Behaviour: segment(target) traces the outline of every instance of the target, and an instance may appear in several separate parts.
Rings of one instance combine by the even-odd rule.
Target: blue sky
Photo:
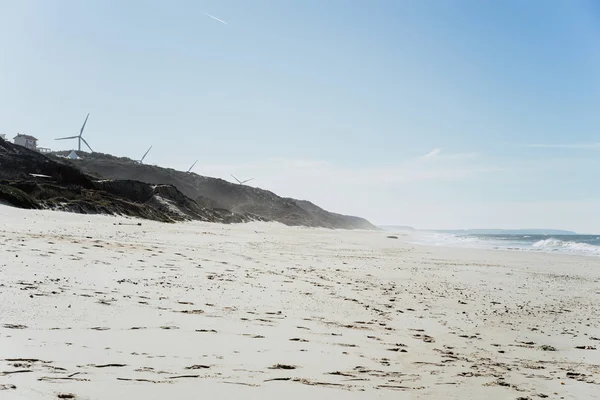
[[[405,224],[423,228],[561,228],[600,233],[600,190],[596,183],[600,165],[600,75],[600,7],[596,1],[458,1],[228,0],[126,0],[32,0],[0,1],[0,134],[29,133],[39,138],[41,146],[66,150],[72,145],[52,139],[77,133],[86,113],[91,113],[85,135],[96,151],[138,158],[153,144],[147,162],[185,170],[198,158],[196,172],[228,179],[229,174],[255,178],[254,184],[282,195],[305,198],[334,211],[360,215],[380,224]]]

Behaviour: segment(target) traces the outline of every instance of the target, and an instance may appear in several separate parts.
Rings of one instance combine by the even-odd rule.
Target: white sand
[[[0,206],[0,399],[57,399],[59,394],[73,393],[78,399],[165,399],[212,398],[275,399],[374,399],[533,399],[542,398],[587,399],[600,398],[600,345],[600,259],[583,257],[423,247],[406,244],[406,236],[394,241],[381,232],[355,232],[283,227],[276,224],[223,225],[196,223],[170,225],[122,218],[24,210]],[[276,364],[294,365],[296,369],[269,369]],[[555,346],[556,351],[543,351],[541,345]]]

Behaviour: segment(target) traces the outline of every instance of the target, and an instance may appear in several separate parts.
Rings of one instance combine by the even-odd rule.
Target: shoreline
[[[81,399],[190,397],[200,390],[209,395],[272,399],[281,397],[427,399],[432,398],[591,398],[598,393],[600,380],[600,291],[600,258],[583,256],[415,245],[406,242],[407,236],[389,240],[387,231],[348,231],[293,227],[269,223],[225,225],[196,222],[168,224],[106,216],[23,210],[0,205],[0,271],[4,277],[0,290],[0,391],[3,399],[56,399],[58,394],[72,393]]]
[[[503,246],[497,242],[494,244],[484,244],[482,239],[475,236],[472,238],[481,240],[481,243],[471,245],[456,243],[428,243],[419,234],[431,232],[420,232],[418,231],[412,234],[408,232],[406,235],[412,236],[415,240],[407,242],[413,245],[427,247],[451,249],[456,248],[466,250],[476,250],[495,251],[514,252],[528,254],[538,254],[561,255],[580,257],[589,257],[596,258],[600,257],[600,246],[593,246],[598,248],[598,254],[582,251],[570,251],[558,249],[538,249],[531,247],[520,247],[516,246],[512,247]],[[553,239],[551,234],[547,239]],[[586,243],[573,242],[571,243],[584,244]],[[575,238],[579,235],[572,235]],[[591,236],[600,236],[600,235],[588,235]]]

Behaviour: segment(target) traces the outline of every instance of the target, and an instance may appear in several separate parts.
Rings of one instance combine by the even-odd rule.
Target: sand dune
[[[600,259],[583,257],[422,247],[409,244],[409,235],[390,240],[383,232],[345,231],[286,227],[278,224],[217,225],[197,222],[170,224],[111,217],[22,210],[0,206],[0,399],[96,399],[235,398],[266,399],[276,398],[413,399],[529,399],[548,398],[585,399],[600,398]]]

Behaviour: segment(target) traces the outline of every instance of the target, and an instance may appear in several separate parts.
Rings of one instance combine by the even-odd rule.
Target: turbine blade
[[[242,182],[232,174],[231,175],[240,185]]]
[[[187,172],[190,172],[194,166],[195,166],[198,161],[197,159],[188,170]]]
[[[142,161],[144,160],[146,156],[152,148],[152,146],[150,146],[150,147],[144,154],[140,161],[140,162],[144,162]]]
[[[84,122],[81,128],[79,136],[82,136],[84,129],[86,125],[87,121],[89,117],[89,113],[88,113]]]
[[[78,136],[70,136],[72,137],[68,137],[58,138],[54,140],[59,140],[74,139],[80,137]]]
[[[240,183],[244,184],[248,182],[253,180],[255,178],[252,178],[245,180]]]
[[[93,150],[88,143],[84,138],[80,137],[80,138],[86,145],[93,154],[94,151]]]

